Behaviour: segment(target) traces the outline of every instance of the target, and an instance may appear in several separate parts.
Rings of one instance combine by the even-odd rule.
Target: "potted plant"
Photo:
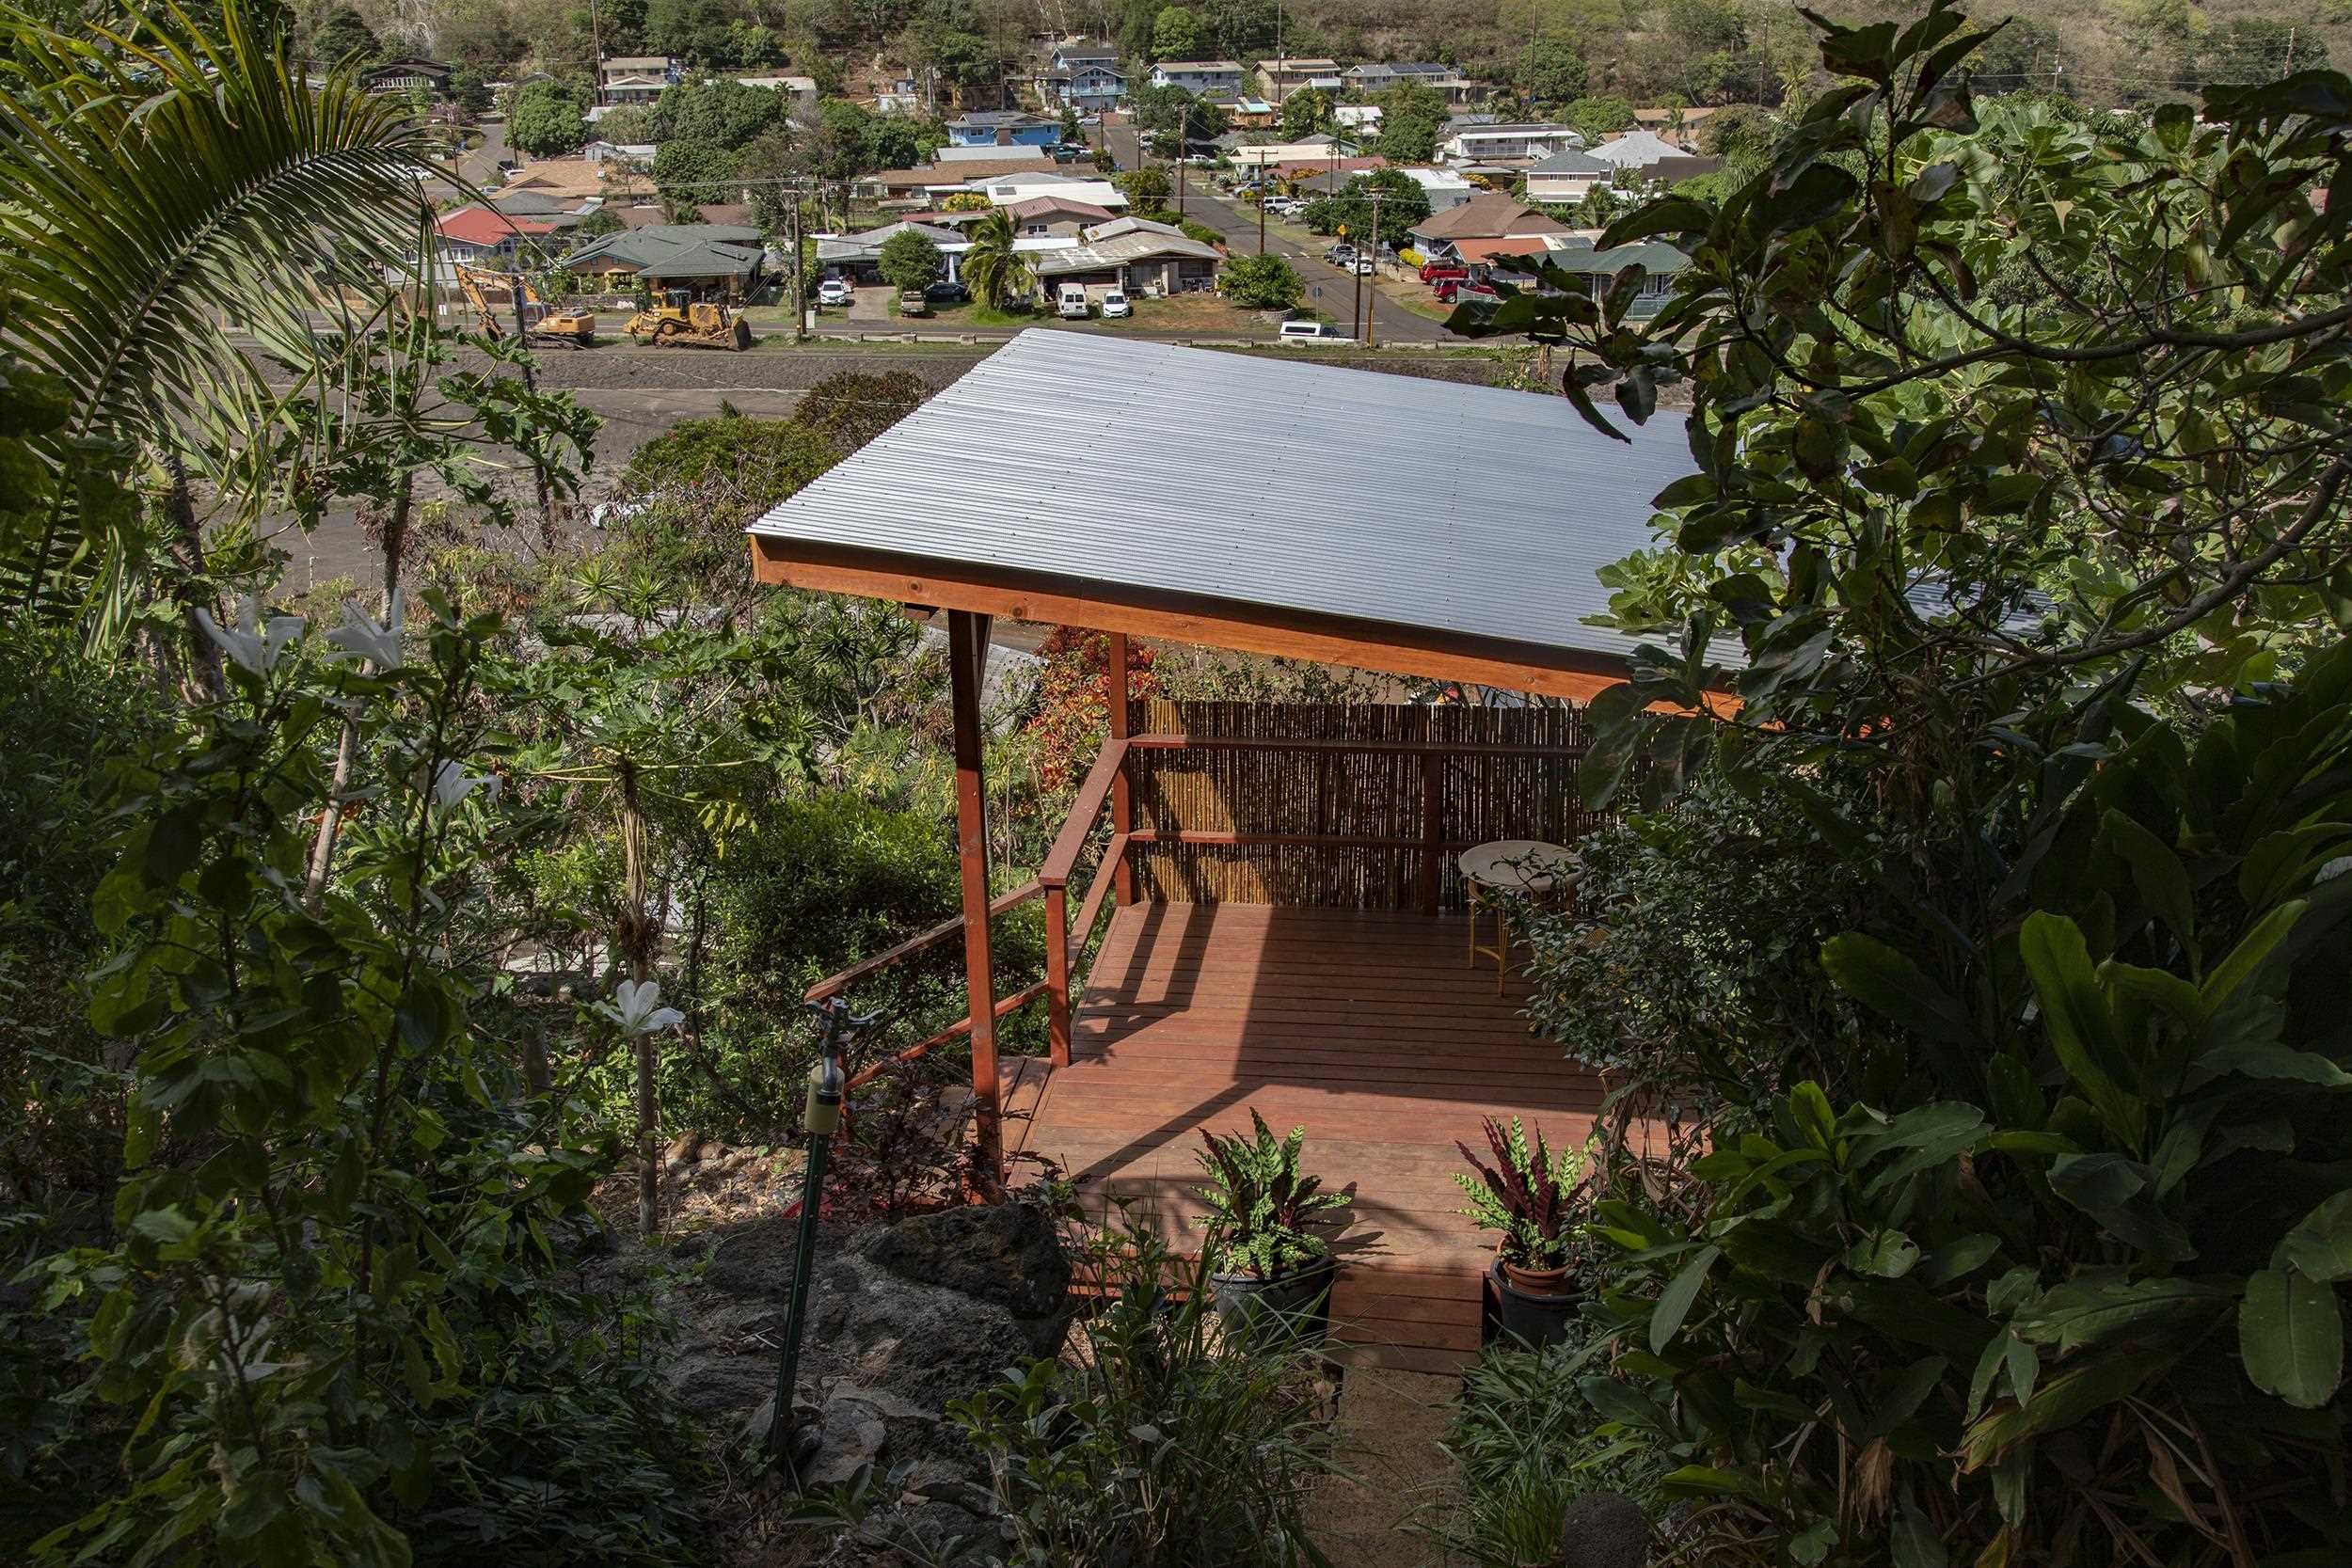
[[[1329,1282],[1328,1243],[1311,1227],[1314,1214],[1347,1204],[1343,1194],[1321,1192],[1321,1178],[1300,1171],[1305,1128],[1295,1128],[1279,1142],[1254,1109],[1250,1111],[1255,1135],[1217,1136],[1203,1130],[1200,1162],[1210,1182],[1197,1191],[1212,1211],[1196,1221],[1209,1229],[1216,1266],[1210,1278],[1217,1312],[1228,1325],[1275,1319],[1295,1326],[1308,1324],[1318,1317]]]
[[[1559,1341],[1580,1297],[1578,1282],[1592,1250],[1583,1219],[1585,1159],[1579,1149],[1549,1150],[1538,1127],[1531,1144],[1526,1128],[1515,1116],[1507,1127],[1492,1117],[1484,1118],[1484,1129],[1496,1163],[1490,1167],[1466,1145],[1456,1145],[1476,1174],[1457,1173],[1455,1179],[1470,1200],[1464,1212],[1485,1228],[1500,1232],[1498,1257],[1492,1270],[1501,1330],[1535,1347]]]

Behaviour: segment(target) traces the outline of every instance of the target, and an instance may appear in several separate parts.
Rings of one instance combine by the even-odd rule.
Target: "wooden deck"
[[[1479,1346],[1483,1276],[1493,1243],[1460,1215],[1457,1139],[1484,1150],[1480,1117],[1517,1114],[1539,1123],[1553,1144],[1581,1142],[1602,1098],[1597,1079],[1563,1061],[1557,1046],[1532,1037],[1519,1014],[1527,989],[1516,975],[1499,997],[1492,960],[1466,961],[1466,916],[1229,904],[1140,903],[1118,910],[1073,1013],[1072,1065],[1042,1079],[1025,1064],[1013,1072],[1007,1111],[1032,1118],[1007,1138],[1077,1178],[1089,1207],[1128,1196],[1132,1213],[1197,1246],[1198,1130],[1247,1131],[1252,1107],[1279,1133],[1303,1124],[1310,1167],[1354,1198],[1335,1247],[1343,1266],[1331,1306],[1338,1332],[1376,1363],[1436,1372],[1458,1368]]]

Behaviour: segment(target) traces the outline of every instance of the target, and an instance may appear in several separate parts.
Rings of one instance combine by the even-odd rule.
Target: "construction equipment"
[[[500,274],[461,266],[455,270],[459,284],[480,319],[484,334],[496,341],[511,336],[513,310],[503,319],[490,298],[490,290],[504,291],[511,305],[519,290],[520,312],[526,341],[535,346],[579,349],[594,346],[596,314],[585,307],[572,307],[558,312],[542,300],[529,281],[518,275]]]
[[[633,341],[644,344],[741,350],[750,347],[751,335],[747,322],[730,312],[723,302],[693,301],[689,289],[675,287],[665,291],[654,308],[637,313],[625,329]]]

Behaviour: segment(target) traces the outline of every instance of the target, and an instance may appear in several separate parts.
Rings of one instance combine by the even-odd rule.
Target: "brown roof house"
[[[1468,240],[1492,240],[1569,233],[1571,227],[1529,207],[1505,194],[1488,192],[1429,217],[1409,232],[1410,244],[1425,256],[1451,254],[1457,242]]]

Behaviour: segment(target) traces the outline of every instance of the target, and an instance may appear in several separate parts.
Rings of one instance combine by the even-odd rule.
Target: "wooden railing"
[[[1112,894],[1131,898],[1129,854],[1139,847],[1156,844],[1321,847],[1417,855],[1416,894],[1424,913],[1436,914],[1444,859],[1470,845],[1442,837],[1445,771],[1449,759],[1477,754],[1573,760],[1583,748],[1443,739],[1216,736],[1176,732],[1108,737],[1096,756],[1034,879],[991,900],[992,919],[1036,898],[1044,903],[1045,973],[1043,979],[993,1002],[993,1015],[1000,1019],[1041,997],[1047,1004],[1050,1057],[1056,1067],[1069,1065],[1072,1037],[1072,958],[1086,947]],[[1248,751],[1323,755],[1375,754],[1420,758],[1417,835],[1387,836],[1132,829],[1126,765],[1134,752],[1187,749]],[[962,934],[965,920],[960,915],[818,982],[805,993],[811,1003],[826,1000],[876,974]],[[852,1089],[972,1031],[969,1016],[914,1044],[860,1069],[848,1082]],[[1069,890],[1106,808],[1113,810],[1113,831],[1071,918]]]

